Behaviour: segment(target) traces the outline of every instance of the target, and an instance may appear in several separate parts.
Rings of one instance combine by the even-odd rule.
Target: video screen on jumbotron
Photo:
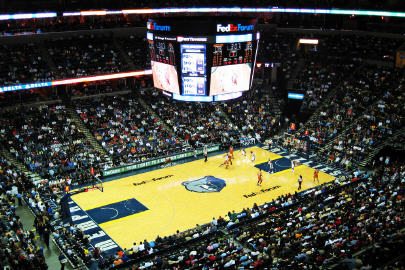
[[[148,30],[147,35],[151,59],[153,79],[155,87],[163,90],[175,99],[189,101],[210,101],[231,99],[241,96],[242,92],[250,90],[253,78],[259,39],[259,34],[256,30],[256,19],[219,17],[211,18],[194,17],[192,18],[166,18],[149,20],[147,26]]]
[[[165,40],[148,40],[149,46],[149,51],[151,59],[151,64],[153,76],[154,87],[173,93],[180,94],[180,90],[178,80],[178,76],[176,68],[176,54],[175,54],[173,42],[168,42]]]
[[[180,94],[179,87],[177,72],[175,67],[171,65],[158,62],[152,60],[151,65],[152,69],[152,73],[156,75],[154,76],[153,77],[154,87],[174,93]]]

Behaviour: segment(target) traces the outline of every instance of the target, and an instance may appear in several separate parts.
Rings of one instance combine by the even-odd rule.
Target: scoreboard
[[[189,101],[211,101],[231,99],[241,96],[243,91],[248,91],[252,84],[259,39],[260,35],[256,30],[256,19],[217,17],[211,18],[195,17],[187,18],[166,18],[149,20],[147,24],[147,39],[151,61],[154,86],[164,91],[166,95],[170,95],[175,99]]]
[[[206,82],[207,78],[206,73],[206,44],[181,44],[180,46],[181,54],[181,77],[183,90],[182,94],[186,96],[188,95],[199,96],[206,96]]]
[[[253,45],[252,40],[244,43],[239,42],[224,44],[213,44],[213,61],[212,66],[219,66],[236,64],[251,63],[253,62]]]

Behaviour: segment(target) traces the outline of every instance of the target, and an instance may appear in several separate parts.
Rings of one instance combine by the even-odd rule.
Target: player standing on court
[[[274,167],[271,159],[269,158],[268,162],[269,170],[268,172],[271,173],[275,172],[274,171]]]
[[[255,154],[252,150],[251,152],[251,161],[254,162],[255,162]]]
[[[298,179],[298,190],[301,190],[302,189],[302,185],[303,179],[301,174]]]
[[[294,160],[291,160],[291,167],[293,174],[294,172],[294,166],[295,168]]]
[[[225,163],[225,168],[228,169],[230,161],[228,152],[226,155],[224,165]]]
[[[232,157],[231,153],[227,153],[228,160],[230,164],[231,166],[232,164]]]
[[[205,159],[204,162],[207,162],[208,154],[207,146],[205,145],[204,144],[203,153]]]
[[[262,170],[260,168],[258,174],[258,178],[257,185],[260,186],[261,186],[261,184],[263,180]]]
[[[317,181],[318,185],[319,183],[319,171],[320,170],[316,169],[315,168],[313,178],[314,184],[317,179]]]
[[[234,159],[234,149],[232,145],[229,147],[229,149],[230,159]]]
[[[225,168],[228,169],[229,165],[229,156],[228,152],[225,156],[225,161],[218,167],[224,166],[225,164]]]

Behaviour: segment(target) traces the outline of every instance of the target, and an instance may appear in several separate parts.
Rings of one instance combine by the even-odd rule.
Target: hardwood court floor
[[[225,216],[230,210],[240,211],[244,208],[251,207],[254,203],[263,204],[281,195],[297,191],[299,174],[303,176],[303,190],[314,187],[312,178],[314,169],[304,165],[296,166],[294,174],[290,167],[290,161],[286,158],[257,147],[246,148],[247,156],[243,157],[240,151],[236,151],[232,166],[228,170],[223,166],[219,166],[224,160],[223,153],[209,158],[207,163],[202,159],[170,167],[135,175],[104,183],[104,193],[98,191],[82,193],[72,196],[73,200],[84,210],[95,215],[100,226],[107,234],[123,248],[129,248],[136,242],[154,240],[157,235],[164,237],[173,234],[178,230],[183,231],[191,228],[198,224],[204,224],[210,222],[213,217]],[[279,165],[280,172],[270,174],[263,171],[264,180],[262,186],[257,186],[257,175],[260,164],[267,162],[269,158]],[[334,177],[323,172],[319,172],[320,183],[332,181]],[[256,154],[256,161],[252,162],[250,158],[250,150]]]

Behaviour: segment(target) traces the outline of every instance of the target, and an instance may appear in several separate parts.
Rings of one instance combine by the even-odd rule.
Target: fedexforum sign
[[[171,26],[167,25],[158,25],[157,23],[153,22],[147,22],[147,28],[148,30],[161,31],[171,31]]]
[[[254,29],[254,25],[250,25],[234,24],[226,24],[228,25],[217,24],[217,32],[236,32],[249,31],[253,31]]]

